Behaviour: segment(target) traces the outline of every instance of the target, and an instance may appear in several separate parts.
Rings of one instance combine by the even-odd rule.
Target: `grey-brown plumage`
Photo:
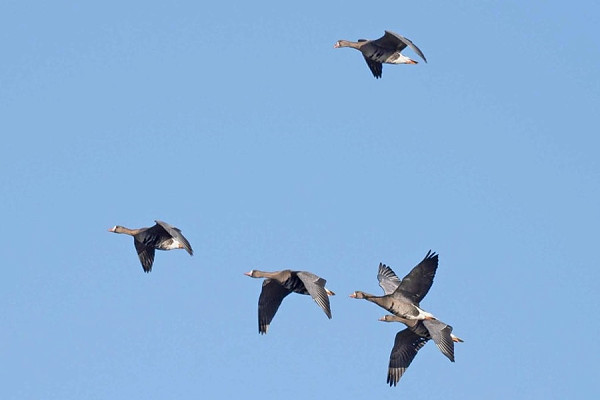
[[[454,341],[463,341],[451,334],[453,328],[443,322],[436,319],[418,320],[411,320],[389,315],[381,319],[388,322],[401,322],[405,324],[414,332],[420,336],[429,339],[433,339],[441,352],[454,363]],[[390,267],[380,264],[377,277],[380,285],[386,294],[392,294],[403,282],[412,286],[414,290],[420,294],[419,299],[422,300],[429,290],[433,281],[433,275],[436,271],[428,270],[415,271],[416,267],[401,281]],[[418,286],[421,281],[420,288],[414,289]]]
[[[300,271],[284,270],[272,272],[268,272],[256,270],[252,270],[244,275],[256,278],[266,278],[263,283],[258,305],[258,325],[260,334],[266,334],[269,326],[281,303],[286,296],[293,292],[305,295],[310,295],[323,310],[328,318],[332,318],[328,296],[335,294],[325,287],[326,280],[312,273],[305,271]]]
[[[433,339],[439,349],[450,361],[454,362],[454,342],[462,342],[462,340],[451,333],[453,328],[449,325],[436,319],[416,320],[405,319],[394,315],[387,315],[379,320],[390,322],[403,322],[407,328],[397,333],[390,356],[387,381],[390,386],[395,386],[416,355],[419,349],[425,345],[429,339]],[[396,291],[403,283],[416,295],[415,299],[422,300],[429,290],[433,281],[435,270],[432,265],[422,270],[417,270],[420,264],[411,271],[403,280],[399,279],[390,267],[380,263],[377,278],[385,294],[390,294]],[[427,259],[430,253],[424,258]],[[435,263],[437,269],[437,259]]]
[[[438,320],[427,320],[423,321],[405,321],[412,324],[397,333],[395,339],[390,355],[388,370],[387,383],[391,386],[396,386],[398,382],[418,352],[430,339],[434,338],[434,340],[444,355],[445,355],[454,363],[454,353],[453,338],[457,341],[463,341],[458,338],[451,335],[452,327]],[[380,320],[388,322],[406,322],[393,315],[387,315]]]
[[[340,40],[335,43],[334,48],[349,47],[360,50],[370,70],[375,78],[381,78],[382,74],[382,63],[395,64],[417,64],[417,61],[411,59],[400,52],[408,46],[426,62],[428,62],[421,50],[410,40],[400,35],[390,31],[385,31],[384,37],[374,40],[369,40],[361,39],[355,42],[344,40]]]
[[[384,264],[380,263],[377,277],[380,285],[386,294],[400,293],[415,304],[419,304],[422,299],[427,295],[432,285],[439,262],[439,256],[430,250],[426,255],[422,261],[418,264],[400,281],[392,269]]]
[[[429,251],[423,260],[406,275],[393,291],[391,290],[394,284],[398,281],[397,277],[393,278],[389,278],[389,274],[391,269],[383,264],[380,264],[378,276],[381,286],[386,294],[383,296],[377,296],[359,291],[354,292],[351,297],[370,301],[380,306],[393,314],[403,318],[412,320],[433,319],[433,315],[421,309],[419,304],[421,299],[427,294],[432,284],[438,264],[438,255]]]
[[[130,235],[134,237],[134,244],[144,271],[147,273],[152,270],[156,249],[161,250],[184,249],[191,255],[193,255],[193,250],[189,242],[183,235],[179,229],[163,221],[155,220],[156,224],[152,227],[135,229],[130,229],[118,225],[108,230],[111,232]]]
[[[408,328],[400,331],[396,334],[395,341],[390,356],[388,371],[387,382],[390,386],[395,386],[411,363],[419,350],[427,343],[428,339],[421,337]]]
[[[390,356],[388,371],[388,384],[395,386],[416,355],[417,351],[432,338],[440,350],[451,362],[454,362],[454,342],[463,342],[463,340],[455,336],[451,333],[453,328],[442,321],[436,320],[427,320],[419,321],[403,319],[394,315],[387,315],[379,320],[387,322],[401,322],[407,325],[407,328],[397,333],[395,341]],[[405,351],[408,348],[413,348],[416,336],[422,339],[417,342],[421,345],[412,352]],[[412,334],[407,333],[409,330]]]

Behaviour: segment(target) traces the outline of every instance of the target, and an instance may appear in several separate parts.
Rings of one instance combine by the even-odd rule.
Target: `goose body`
[[[258,309],[258,325],[260,334],[266,334],[270,324],[280,305],[284,298],[291,293],[296,293],[306,295],[310,295],[314,300],[323,310],[329,319],[332,318],[328,296],[336,294],[325,287],[326,280],[310,272],[304,271],[280,270],[282,271],[269,272],[257,270],[250,271],[244,274],[254,278],[265,278],[259,298]]]
[[[118,225],[108,230],[113,233],[126,234],[134,237],[134,244],[144,271],[147,273],[152,270],[155,254],[155,250],[163,250],[184,249],[191,255],[193,255],[193,250],[189,242],[183,235],[179,229],[163,221],[155,220],[156,225],[146,228],[131,229]]]
[[[454,351],[453,347],[449,348],[445,343],[456,342],[465,342],[462,339],[452,334],[453,327],[437,319],[429,320],[410,320],[404,319],[395,315],[386,315],[378,320],[385,322],[398,322],[403,323],[412,331],[422,337],[429,339],[433,339],[436,344],[443,354],[452,362],[454,362]]]
[[[428,292],[432,284],[438,264],[438,255],[429,251],[423,260],[416,266],[400,281],[391,269],[385,265],[380,263],[378,275],[378,279],[385,294],[382,296],[377,296],[360,291],[355,291],[350,297],[371,301],[395,315],[402,318],[410,320],[415,320],[434,319],[435,317],[430,313],[420,308],[419,304],[421,300]]]
[[[387,315],[379,319],[380,321],[389,322],[401,322],[407,325],[407,328],[397,333],[395,339],[393,347],[390,354],[387,382],[391,387],[396,385],[418,352],[429,340],[433,339],[440,351],[452,362],[454,362],[454,342],[463,342],[463,340],[452,334],[452,327],[439,320],[429,320],[417,321],[404,319],[394,315]]]
[[[374,295],[360,291],[355,291],[350,297],[358,299],[364,299],[374,303],[385,309],[389,312],[393,314],[408,320],[415,320],[434,319],[435,317],[430,313],[421,309],[418,305],[411,303],[410,301],[400,294],[394,294],[379,296]]]
[[[418,352],[429,340],[433,339],[439,349],[450,361],[454,363],[454,342],[463,342],[463,340],[452,334],[452,327],[436,319],[417,320],[404,318],[397,315],[387,315],[379,320],[387,322],[402,322],[408,327],[397,333],[390,356],[387,381],[390,386],[395,386]],[[429,252],[423,261],[412,270],[404,279],[400,280],[391,268],[380,263],[377,277],[380,285],[386,295],[393,293],[403,285],[405,286],[404,290],[412,286],[408,291],[413,293],[413,298],[419,303],[428,292],[433,282],[433,278],[438,265],[438,256]],[[423,264],[424,262],[430,265]]]
[[[418,62],[400,53],[408,46],[426,62],[426,58],[419,48],[410,40],[400,35],[390,31],[385,31],[384,37],[374,40],[369,40],[361,39],[356,42],[345,40],[339,40],[334,44],[334,48],[348,47],[360,50],[370,70],[375,78],[381,78],[382,74],[382,63],[395,64],[416,64]]]

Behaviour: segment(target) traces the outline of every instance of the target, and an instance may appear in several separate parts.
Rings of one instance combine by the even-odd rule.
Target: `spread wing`
[[[317,276],[317,275],[304,271],[296,272],[297,277],[301,280],[305,287],[308,292],[315,301],[323,310],[326,314],[329,319],[333,318],[332,317],[329,299],[325,289],[326,280]]]
[[[392,269],[384,264],[380,263],[379,266],[377,278],[380,286],[384,291],[386,295],[393,293],[397,289],[401,282],[401,281],[397,276]]]
[[[427,329],[431,337],[437,346],[444,355],[452,362],[454,362],[454,343],[451,337],[452,327],[439,320],[422,320],[423,324]]]
[[[404,277],[397,290],[410,299],[415,304],[419,304],[431,288],[438,265],[438,255],[430,250],[421,262],[411,270],[411,272]]]
[[[261,293],[259,297],[258,308],[258,316],[259,334],[266,334],[269,326],[282,301],[291,291],[287,289],[276,281],[272,279],[265,279],[263,282]]]
[[[419,350],[427,343],[428,339],[419,336],[407,328],[396,334],[395,341],[390,356],[388,371],[387,382],[390,386],[395,386],[411,363]]]
[[[181,230],[163,221],[155,220],[156,224],[164,229],[166,233],[176,240],[182,244],[187,252],[191,255],[193,255],[193,250],[189,242],[183,235],[181,232]]]
[[[389,50],[393,52],[398,52],[402,50],[407,47],[408,43],[401,39],[406,39],[401,36],[390,31],[385,31],[384,35],[378,39],[371,41],[371,45],[372,44],[380,48]]]
[[[377,61],[372,60],[363,53],[364,58],[366,62],[374,77],[378,79],[382,77],[382,63]]]
[[[385,31],[385,35],[381,38],[376,40],[375,43],[381,40],[384,45],[393,45],[395,42],[397,51],[400,51],[404,49],[408,46],[427,63],[427,61],[424,55],[420,49],[410,40],[396,33],[389,31]]]
[[[134,238],[134,244],[144,271],[145,273],[151,272],[155,254],[155,250],[153,246],[148,246]]]

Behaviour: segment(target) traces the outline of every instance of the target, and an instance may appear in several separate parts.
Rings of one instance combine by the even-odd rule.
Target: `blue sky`
[[[100,5],[5,1],[0,6],[0,126],[4,136],[0,148],[0,206],[3,222],[3,277],[1,285],[0,395],[3,399],[260,398],[412,398],[481,399],[590,397],[597,393],[599,271],[597,258],[600,188],[598,123],[600,56],[597,41],[600,11],[597,2],[458,1],[420,3],[386,2],[374,7],[352,1],[174,3],[104,2]],[[441,254],[435,283],[421,306],[449,324],[465,342],[455,347],[456,363],[452,364],[430,343],[422,349],[395,389],[385,384],[390,348],[400,326],[378,322],[385,310],[347,296],[355,290],[377,293],[377,263],[387,263],[402,277],[431,249]],[[333,319],[329,321],[309,297],[286,297],[266,336],[258,336],[256,311],[261,282],[242,275],[251,268],[309,270],[325,278],[337,295],[331,299]],[[387,28],[415,41],[430,63],[384,67],[382,80],[374,80],[358,51],[332,48],[337,39],[379,38]],[[106,232],[116,223],[130,227],[150,226],[158,218],[181,228],[196,250],[192,258],[182,251],[159,252],[151,274],[143,274],[130,238]]]

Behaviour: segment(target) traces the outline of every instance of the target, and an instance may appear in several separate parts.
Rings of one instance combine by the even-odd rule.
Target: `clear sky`
[[[30,2],[6,0],[0,3],[0,132],[0,204],[3,256],[0,289],[0,399],[182,399],[215,398],[541,399],[590,398],[598,394],[599,269],[600,178],[598,120],[600,105],[599,2],[560,2],[490,1],[390,2],[324,1],[184,2]],[[449,324],[466,343],[456,344],[454,365],[431,343],[425,345],[395,389],[385,385],[389,353],[400,326],[376,321],[386,312],[373,304],[348,297],[355,289],[380,294],[376,279],[378,262],[388,263],[401,278],[431,249],[441,254],[434,285],[421,306]],[[242,275],[251,268],[309,270],[323,277],[337,296],[331,297],[332,321],[306,296],[292,295],[285,299],[266,336],[257,333],[257,302],[262,282]],[[332,48],[337,39],[379,38],[387,28],[411,39],[427,55],[428,64],[384,66],[382,79],[375,80],[357,50]],[[196,250],[193,258],[183,251],[158,252],[152,273],[144,275],[130,237],[108,233],[111,226],[150,227],[157,218],[181,228]]]

